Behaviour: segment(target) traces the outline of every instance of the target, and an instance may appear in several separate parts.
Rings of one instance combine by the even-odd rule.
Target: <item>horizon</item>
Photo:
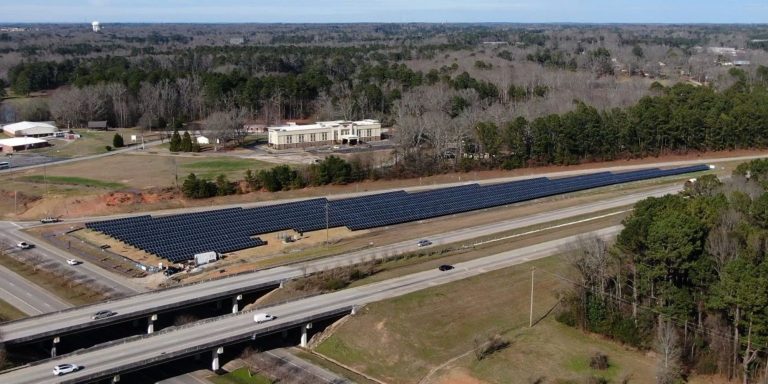
[[[284,0],[280,5],[265,1],[231,0],[200,0],[194,1],[172,0],[77,0],[64,2],[59,0],[31,0],[21,4],[0,4],[0,24],[69,24],[88,23],[95,20],[105,23],[122,24],[356,24],[365,23],[388,24],[415,23],[438,24],[480,24],[484,23],[537,24],[654,24],[658,25],[679,24],[731,24],[744,25],[768,23],[768,3],[749,0],[725,3],[713,0],[689,1],[649,0],[641,4],[626,0],[591,0],[581,1],[559,0],[520,0],[511,2],[500,0],[479,0],[472,5],[459,0],[425,0],[418,2],[403,0],[373,0],[363,3],[350,0]]]

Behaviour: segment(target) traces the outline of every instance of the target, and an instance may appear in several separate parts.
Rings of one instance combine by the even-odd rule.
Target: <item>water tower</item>
[[[92,24],[92,28],[94,32],[100,32],[101,28],[101,26],[99,22],[97,21],[93,21]]]

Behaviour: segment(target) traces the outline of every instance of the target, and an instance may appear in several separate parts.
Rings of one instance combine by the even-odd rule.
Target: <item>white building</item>
[[[293,123],[283,126],[268,127],[268,142],[270,147],[277,149],[296,148],[336,144],[348,144],[353,145],[363,142],[376,141],[380,140],[382,132],[381,123],[376,120],[369,119],[358,121],[329,121],[306,125],[297,125]]]
[[[44,147],[50,144],[45,140],[27,137],[15,137],[13,138],[0,140],[0,152],[5,153],[12,153],[23,150]]]
[[[93,32],[100,32],[101,30],[101,26],[99,21],[94,21],[91,23]]]
[[[51,136],[58,132],[58,128],[51,123],[43,122],[34,122],[25,121],[6,125],[3,126],[3,130],[7,135],[15,137],[32,137]]]

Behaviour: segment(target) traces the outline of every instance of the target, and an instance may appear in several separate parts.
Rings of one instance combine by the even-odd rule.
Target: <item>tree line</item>
[[[251,170],[246,171],[241,181],[231,182],[222,173],[213,181],[199,177],[193,173],[188,176],[183,183],[181,190],[184,195],[189,198],[204,198],[250,192],[263,190],[271,192],[332,184],[344,184],[377,178],[380,174],[368,163],[356,156],[349,161],[336,156],[329,156],[322,161],[305,167],[295,168],[285,165],[281,165],[255,172]]]
[[[724,150],[765,147],[768,143],[768,132],[765,128],[768,120],[768,70],[761,68],[759,78],[751,80],[739,69],[731,70],[734,85],[721,93],[712,88],[683,84],[665,87],[656,82],[651,88],[654,95],[641,98],[637,104],[626,108],[617,108],[601,111],[580,101],[574,101],[574,110],[561,114],[550,114],[530,120],[509,115],[506,111],[493,106],[482,109],[483,103],[479,95],[472,90],[454,90],[447,88],[436,91],[420,87],[405,93],[396,104],[398,128],[396,136],[402,156],[401,166],[413,174],[452,169],[503,168],[507,169],[548,164],[570,165],[588,161],[601,161],[695,151]],[[512,85],[509,92],[516,96],[529,94]],[[490,121],[488,115],[497,115]]]
[[[615,244],[609,247],[597,239],[584,239],[571,259],[578,276],[576,287],[564,298],[565,308],[558,316],[561,321],[613,337],[623,342],[642,348],[657,348],[660,354],[659,383],[675,383],[692,371],[702,374],[722,374],[730,379],[741,378],[745,384],[764,377],[768,356],[768,259],[765,245],[768,241],[768,160],[761,159],[740,165],[728,181],[723,182],[713,175],[705,175],[687,184],[683,193],[644,200],[636,204],[632,214],[627,218]]]

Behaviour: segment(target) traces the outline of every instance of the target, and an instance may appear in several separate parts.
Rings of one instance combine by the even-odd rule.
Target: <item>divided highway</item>
[[[345,290],[295,301],[269,308],[269,313],[278,316],[276,321],[256,325],[250,312],[223,317],[137,339],[85,350],[5,373],[0,376],[0,382],[12,384],[33,384],[78,382],[106,377],[196,353],[210,351],[215,348],[240,341],[246,341],[256,336],[295,327],[332,313],[345,313],[353,307],[390,298],[447,283],[559,253],[568,244],[578,240],[579,235],[564,238],[457,264],[452,271],[442,272],[435,269]],[[51,369],[55,364],[72,363],[84,366],[84,369],[61,378],[52,376]],[[620,225],[588,233],[606,238],[615,236],[620,230]]]
[[[99,321],[98,326],[148,316],[157,312],[204,302],[228,298],[244,292],[277,285],[281,281],[296,278],[310,272],[329,269],[374,258],[383,258],[396,254],[418,249],[415,239],[368,249],[336,256],[248,273],[206,282],[141,294],[115,300],[0,324],[0,331],[6,343],[12,344],[59,336],[95,326],[91,317],[96,311],[107,310],[118,312],[117,316]],[[660,196],[679,191],[681,186],[669,186],[644,192],[631,194],[612,199],[543,213],[470,228],[457,230],[429,237],[434,245],[465,241],[492,234],[592,213],[608,209],[630,205],[639,200],[652,196]]]

